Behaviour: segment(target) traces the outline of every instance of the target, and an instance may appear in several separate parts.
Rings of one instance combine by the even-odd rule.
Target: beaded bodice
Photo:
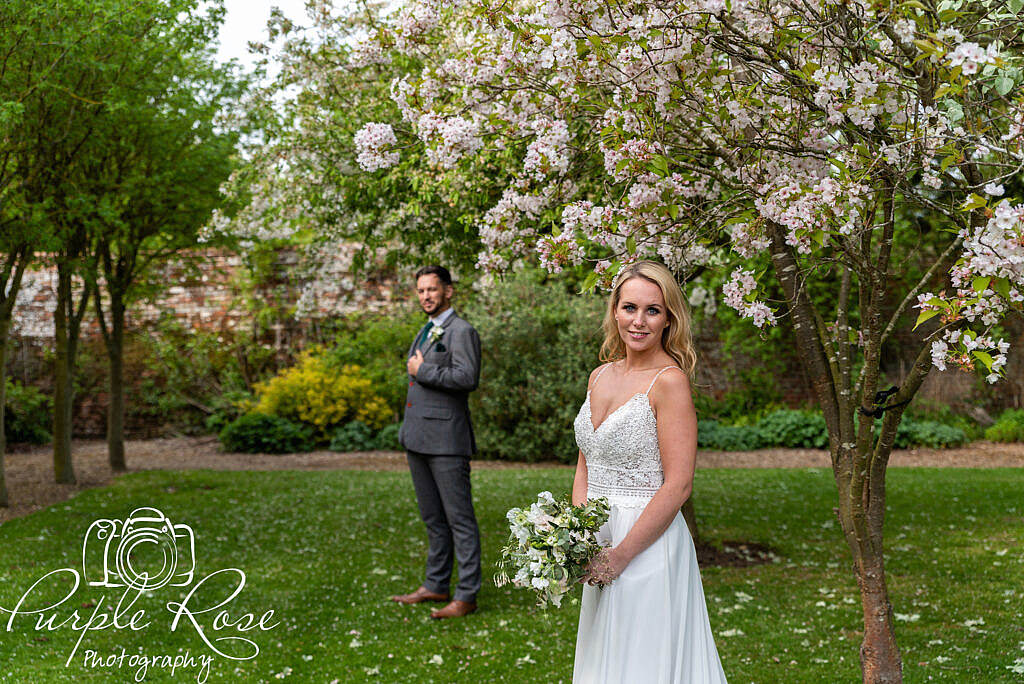
[[[655,377],[647,391],[636,394],[609,414],[601,424],[594,428],[590,402],[590,390],[574,421],[576,441],[586,460],[588,484],[588,499],[606,496],[611,504],[622,506],[644,506],[662,485],[664,480],[657,430],[657,422],[648,397],[650,390],[658,376],[667,369],[662,369]]]

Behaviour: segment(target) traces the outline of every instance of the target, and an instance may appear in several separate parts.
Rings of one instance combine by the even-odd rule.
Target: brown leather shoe
[[[409,605],[415,604],[426,601],[441,602],[449,601],[449,594],[436,593],[429,590],[422,585],[413,592],[409,594],[392,596],[391,600],[402,604]]]
[[[453,600],[441,609],[436,610],[431,612],[431,617],[435,619],[441,619],[457,617],[463,617],[477,610],[477,604],[472,602],[467,602],[459,600]]]

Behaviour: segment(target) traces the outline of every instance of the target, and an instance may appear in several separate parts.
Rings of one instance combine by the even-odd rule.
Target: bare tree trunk
[[[71,344],[69,337],[69,321],[68,310],[71,306],[72,292],[70,268],[67,264],[58,263],[57,305],[55,309],[54,322],[55,331],[54,390],[53,456],[55,481],[59,483],[76,483],[71,456],[72,409],[73,391],[72,369],[73,363]]]
[[[110,301],[111,324],[110,333],[106,338],[109,364],[109,395],[107,437],[109,462],[113,471],[122,472],[126,470],[126,464],[124,442],[124,414],[125,410],[123,366],[124,342],[124,326],[125,312],[123,303],[119,292],[110,291]]]
[[[27,245],[23,244],[7,254],[0,273],[0,507],[7,507],[9,503],[5,473],[6,438],[5,425],[6,397],[6,358],[14,306],[23,276],[32,254]]]
[[[888,597],[882,554],[872,554],[857,561],[854,568],[861,595],[864,627],[865,631],[860,653],[863,682],[873,684],[894,684],[902,682],[902,663],[894,632],[893,610]]]
[[[6,439],[5,426],[6,392],[6,359],[10,319],[4,318],[0,320],[0,507],[9,507],[9,502],[5,474]]]

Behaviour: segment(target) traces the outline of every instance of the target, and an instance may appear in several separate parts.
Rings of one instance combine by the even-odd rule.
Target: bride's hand
[[[620,576],[628,562],[621,558],[614,548],[600,550],[589,563],[582,581],[590,585],[606,586]]]

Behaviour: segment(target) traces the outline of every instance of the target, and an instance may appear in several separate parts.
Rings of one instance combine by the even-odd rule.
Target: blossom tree
[[[469,169],[481,155],[526,148],[502,196],[476,224],[483,247],[477,265],[497,270],[534,255],[551,270],[590,263],[589,286],[606,286],[623,266],[640,258],[660,258],[681,274],[698,267],[729,270],[722,299],[755,326],[790,325],[828,428],[838,500],[836,509],[862,598],[864,633],[859,655],[866,682],[901,682],[902,669],[884,571],[883,534],[886,466],[903,412],[932,368],[980,369],[990,383],[1001,379],[1009,345],[994,333],[1000,320],[1024,302],[1024,207],[1006,194],[1024,161],[1024,100],[1018,92],[1022,60],[1020,2],[715,0],[604,3],[593,0],[465,0],[459,4],[424,0],[403,4],[354,50],[369,63],[420,55],[422,67],[396,78],[391,89],[398,116],[368,120],[354,138],[358,162],[373,181],[417,150],[439,169]],[[880,371],[881,347],[899,328],[916,330],[916,363],[888,389]],[[929,259],[924,277],[907,289],[894,274],[911,257]],[[929,219],[916,227],[897,218],[908,211]],[[765,295],[772,280],[785,296],[775,303]]]

